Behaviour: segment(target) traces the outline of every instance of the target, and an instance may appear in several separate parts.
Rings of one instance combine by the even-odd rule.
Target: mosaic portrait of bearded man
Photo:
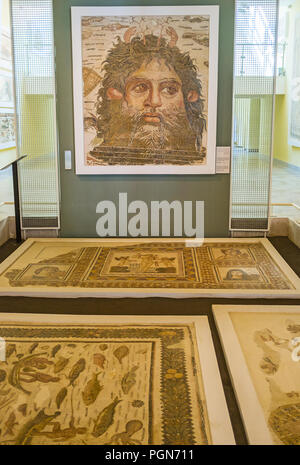
[[[208,157],[208,86],[210,62],[210,15],[188,15],[183,16],[81,16],[82,77],[83,97],[84,147],[85,166],[144,166],[171,165],[180,167],[185,166],[206,166]]]

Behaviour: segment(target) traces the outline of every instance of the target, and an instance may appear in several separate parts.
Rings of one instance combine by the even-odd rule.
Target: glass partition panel
[[[18,147],[20,156],[26,153],[27,157],[19,168],[22,221],[22,229],[41,228],[59,228],[59,196],[58,192],[57,135],[55,105],[55,76],[52,0],[11,0],[12,29],[15,77]]]
[[[270,194],[270,181],[272,157],[273,110],[276,79],[276,47],[278,6],[276,0],[236,0],[235,24],[234,63],[233,115],[231,183],[231,207],[230,230],[268,230],[268,225]]]

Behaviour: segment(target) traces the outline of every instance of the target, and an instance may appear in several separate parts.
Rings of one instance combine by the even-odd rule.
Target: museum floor
[[[252,153],[239,149],[235,149],[234,154],[234,164],[235,168],[232,174],[233,178],[234,193],[236,201],[240,202],[242,198],[253,204],[264,202],[268,195],[268,180],[270,166],[268,157],[256,152]],[[300,210],[292,205],[293,203],[300,207],[300,168],[273,158],[272,170],[271,201],[272,207],[271,212],[271,216],[278,217],[287,217],[299,221],[300,219]],[[256,190],[253,187],[253,180],[255,179]],[[241,174],[247,173],[246,178]],[[246,214],[244,209],[242,214]],[[275,204],[283,204],[280,206]]]
[[[300,206],[300,168],[294,167],[275,159],[273,160],[272,179],[272,194],[271,201],[273,204],[280,203],[292,203]],[[298,210],[294,207],[284,206],[274,206],[272,210],[272,216],[284,216],[298,220],[300,219],[300,210]]]
[[[256,305],[271,304],[284,305],[300,305],[300,300],[290,299],[250,299],[190,298],[188,301],[184,299],[148,298],[142,300],[126,298],[118,299],[87,298],[69,299],[47,298],[0,297],[0,312],[6,313],[10,312],[21,313],[67,314],[108,315],[207,315],[209,320],[214,344],[229,411],[237,444],[247,444],[246,437],[227,368],[211,309],[213,304],[233,304]],[[274,237],[269,240],[299,277],[300,275],[300,253],[297,247],[285,237]],[[10,255],[18,246],[14,240],[10,240],[0,248],[0,262]]]

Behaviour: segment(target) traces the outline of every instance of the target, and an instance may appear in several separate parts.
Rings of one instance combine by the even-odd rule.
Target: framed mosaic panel
[[[200,296],[237,297],[241,296],[249,298],[263,297],[290,298],[300,298],[300,280],[270,243],[267,239],[252,239],[206,239],[201,245],[195,240],[171,239],[29,239],[0,265],[0,295],[20,295],[37,297],[160,297],[183,298]]]
[[[2,313],[0,317],[0,334],[3,344],[0,365],[0,444],[33,445],[171,445],[235,444],[213,346],[207,317],[89,316],[70,316]]]
[[[72,7],[73,89],[76,174],[215,174],[218,50],[218,6],[154,6],[121,7]]]
[[[6,109],[0,109],[0,150],[8,148],[14,147],[16,146],[15,133],[15,117],[14,110],[8,108]]]
[[[260,306],[246,305],[242,306],[228,305],[223,306],[213,305],[213,312],[224,350],[226,359],[242,416],[249,443],[257,445],[275,444],[280,445],[300,445],[300,378],[299,374],[300,364],[300,306],[274,306],[268,305]]]

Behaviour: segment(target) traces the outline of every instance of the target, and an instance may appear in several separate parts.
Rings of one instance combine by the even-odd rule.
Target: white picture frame
[[[74,126],[76,174],[203,174],[215,174],[217,103],[218,57],[219,6],[167,6],[156,7],[140,6],[138,7],[71,7],[72,23],[73,86]],[[204,155],[201,162],[192,162],[185,164],[173,160],[173,164],[158,163],[141,164],[140,158],[137,165],[126,160],[126,153],[123,164],[110,163],[115,153],[110,152],[110,161],[95,162],[93,158],[87,162],[87,154],[91,152],[87,147],[88,142],[95,139],[95,129],[91,129],[91,134],[85,139],[84,119],[89,113],[84,113],[84,101],[83,97],[84,89],[83,70],[83,47],[82,32],[82,17],[89,17],[88,20],[93,21],[93,17],[99,18],[116,17],[122,22],[125,17],[128,24],[129,18],[140,17],[141,21],[150,16],[156,16],[160,20],[165,17],[178,21],[176,17],[194,18],[208,16],[208,39],[202,40],[203,47],[197,44],[208,53],[208,59],[204,67],[208,67],[206,80],[203,84],[206,94],[203,105],[207,115],[203,111],[203,116],[206,121],[207,130],[203,129],[201,149]],[[88,96],[95,107],[95,96],[101,85],[102,75],[100,81],[92,91],[93,97]],[[107,49],[100,52],[102,63],[107,57]],[[101,34],[105,37],[110,25],[106,25]],[[123,32],[117,31],[114,36],[115,40],[118,35],[123,37]],[[190,33],[185,41],[194,43]],[[91,80],[94,68],[89,68]],[[157,155],[163,157],[165,149],[160,149],[162,155]],[[135,153],[140,156],[139,149],[135,149]],[[109,47],[114,41],[110,40]],[[124,27],[121,23],[120,28]]]

